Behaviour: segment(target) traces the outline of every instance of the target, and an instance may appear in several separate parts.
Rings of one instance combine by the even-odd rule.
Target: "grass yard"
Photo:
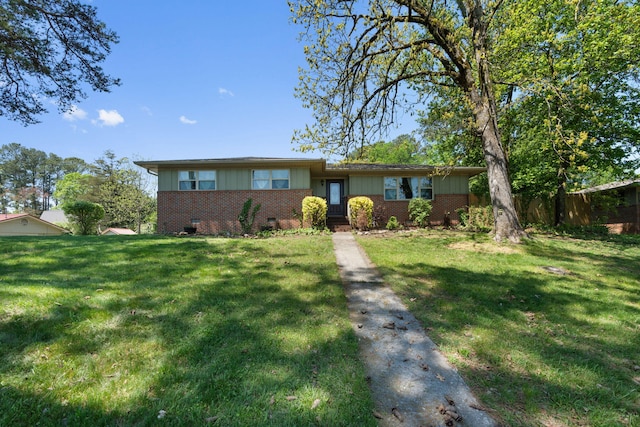
[[[357,342],[352,330],[329,236],[293,237],[263,240],[239,239],[178,238],[153,236],[67,236],[39,238],[0,238],[0,426],[203,425],[232,426],[375,425],[364,369],[357,357]]]
[[[418,234],[405,233],[361,236],[357,239],[392,287],[426,328],[430,336],[459,371],[487,407],[494,409],[507,426],[640,426],[640,239],[578,240],[565,238],[538,237],[517,247],[496,245],[485,235],[434,231]]]

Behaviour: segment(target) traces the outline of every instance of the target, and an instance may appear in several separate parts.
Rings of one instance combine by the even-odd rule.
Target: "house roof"
[[[138,234],[134,231],[130,229],[126,228],[108,228],[101,233],[103,235],[107,234],[126,235],[134,235]]]
[[[31,220],[45,224],[46,226],[54,228],[63,232],[68,232],[67,230],[54,224],[36,217],[27,213],[5,214],[0,214],[0,222],[7,222],[16,221],[23,218],[28,218]]]
[[[633,187],[640,187],[640,179],[630,179],[627,180],[609,183],[577,191],[570,194],[585,194],[603,191],[623,189]]]
[[[259,157],[239,157],[235,158],[199,159],[175,160],[141,161],[134,161],[135,164],[146,169],[153,174],[157,174],[159,168],[183,168],[187,167],[198,168],[208,167],[213,168],[240,167],[254,167],[258,164],[274,168],[298,166],[310,167],[313,171],[323,170],[326,163],[324,159],[299,158],[281,158]]]
[[[338,164],[328,164],[326,170],[329,172],[340,172],[354,174],[380,174],[380,172],[391,173],[416,173],[430,175],[462,175],[473,176],[486,171],[486,167],[447,166],[440,166],[413,164],[390,164],[368,163],[342,163]]]
[[[202,159],[180,160],[134,161],[135,164],[146,169],[153,174],[157,174],[160,168],[202,168],[255,167],[259,165],[272,168],[283,167],[309,167],[314,175],[319,175],[370,174],[378,174],[382,172],[405,173],[422,173],[432,175],[464,175],[473,176],[486,171],[486,167],[437,166],[405,164],[350,163],[328,164],[324,159],[314,158],[279,158],[257,157],[240,157],[238,158]]]
[[[8,221],[24,217],[29,217],[30,215],[26,213],[8,214],[4,213],[6,214],[0,214],[0,222]]]
[[[46,221],[53,223],[65,223],[69,222],[69,221],[64,212],[64,211],[57,209],[53,210],[46,210],[41,213],[40,219]]]

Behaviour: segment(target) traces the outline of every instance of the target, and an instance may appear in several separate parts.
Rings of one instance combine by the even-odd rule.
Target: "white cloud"
[[[197,122],[198,121],[189,119],[183,115],[179,119],[181,123],[189,125],[193,125],[197,123]]]
[[[91,121],[95,124],[102,126],[116,126],[124,122],[124,118],[119,114],[117,110],[111,110],[107,111],[107,110],[102,109],[98,110],[99,116],[97,120]]]
[[[62,116],[64,120],[72,122],[86,119],[87,115],[87,112],[78,107],[74,105],[68,110],[69,111],[64,112]]]
[[[227,95],[233,97],[234,95],[234,93],[227,89],[223,88],[219,88],[218,91],[219,94],[222,95]]]

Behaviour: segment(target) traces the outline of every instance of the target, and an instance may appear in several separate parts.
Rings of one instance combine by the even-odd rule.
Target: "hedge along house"
[[[252,198],[253,206],[261,204],[254,223],[254,231],[264,226],[274,226],[285,229],[300,227],[298,216],[301,212],[303,199],[307,196],[318,196],[327,199],[329,218],[343,218],[347,215],[347,199],[357,196],[367,196],[373,200],[375,209],[384,215],[383,221],[394,215],[401,222],[408,221],[408,205],[411,198],[422,197],[433,201],[432,223],[442,223],[447,214],[454,223],[458,220],[455,210],[469,205],[469,178],[485,171],[483,167],[455,167],[441,168],[419,165],[347,164],[330,165],[324,159],[246,158],[187,160],[135,161],[137,165],[158,176],[158,233],[182,232],[186,227],[193,227],[202,234],[240,233],[241,229],[238,217],[245,202]]]

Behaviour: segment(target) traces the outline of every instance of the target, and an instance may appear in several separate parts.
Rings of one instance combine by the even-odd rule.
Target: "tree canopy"
[[[487,168],[490,194],[493,207],[495,239],[518,241],[524,235],[513,201],[508,174],[506,154],[502,146],[497,119],[496,95],[490,61],[494,19],[503,1],[459,0],[455,2],[443,0],[422,1],[394,0],[302,0],[290,3],[295,20],[305,27],[302,37],[306,42],[307,68],[302,70],[297,93],[305,105],[313,109],[315,123],[293,135],[301,144],[301,149],[318,148],[326,152],[347,154],[356,145],[364,145],[375,135],[383,132],[397,120],[399,110],[411,111],[417,105],[422,105],[430,95],[429,88],[443,85],[458,88],[470,108],[473,133],[478,136]]]
[[[89,164],[80,159],[72,157],[63,159],[53,153],[47,154],[39,150],[27,148],[15,143],[11,143],[0,147],[0,206],[1,212],[27,212],[38,216],[43,210],[54,207],[63,208],[76,202],[91,202],[100,205],[103,213],[99,224],[106,227],[126,227],[140,231],[141,225],[148,222],[156,207],[150,186],[146,177],[126,158],[119,158],[111,151],[105,152],[104,156]]]
[[[422,111],[423,123],[435,127],[423,133],[436,138],[440,145],[432,152],[451,163],[483,160],[488,168],[488,185],[494,212],[496,238],[518,239],[523,233],[513,207],[508,169],[511,154],[542,153],[547,165],[535,173],[557,175],[556,188],[566,188],[567,168],[592,168],[603,164],[596,159],[628,158],[630,145],[637,145],[637,115],[639,6],[632,1],[596,0],[575,1],[441,0],[416,1],[408,0],[307,0],[290,2],[295,22],[302,23],[307,67],[302,70],[297,94],[313,112],[315,123],[293,135],[303,151],[312,148],[343,155],[356,151],[397,122],[401,112],[418,113]]]
[[[27,125],[37,123],[37,116],[46,112],[46,103],[53,99],[60,111],[68,111],[76,101],[85,97],[83,84],[87,84],[92,90],[108,92],[112,86],[120,84],[118,80],[107,75],[100,66],[110,52],[112,45],[118,42],[118,36],[98,19],[95,7],[77,0],[0,0],[0,57],[2,64],[0,68],[0,115]]]
[[[96,234],[98,230],[98,224],[105,214],[104,208],[98,204],[86,201],[77,201],[64,205],[63,210],[70,220],[76,233],[82,235],[89,235]]]
[[[523,0],[502,9],[496,19],[505,30],[494,43],[492,62],[499,95],[498,114],[503,143],[507,152],[514,192],[522,196],[524,201],[555,196],[556,224],[564,221],[564,194],[569,191],[633,176],[638,168],[638,149],[640,145],[640,98],[638,88],[638,57],[640,50],[635,29],[640,25],[639,6],[629,2],[597,1],[580,2]],[[431,100],[421,122],[423,132],[434,142],[433,148],[444,160],[468,163],[477,159],[477,153],[468,148],[473,139],[462,117],[470,114],[463,98],[454,90],[441,87],[439,96]]]
[[[351,162],[363,162],[393,164],[423,164],[425,159],[422,145],[413,136],[404,134],[397,137],[390,142],[380,141],[370,145],[364,146],[347,156],[347,160]]]

